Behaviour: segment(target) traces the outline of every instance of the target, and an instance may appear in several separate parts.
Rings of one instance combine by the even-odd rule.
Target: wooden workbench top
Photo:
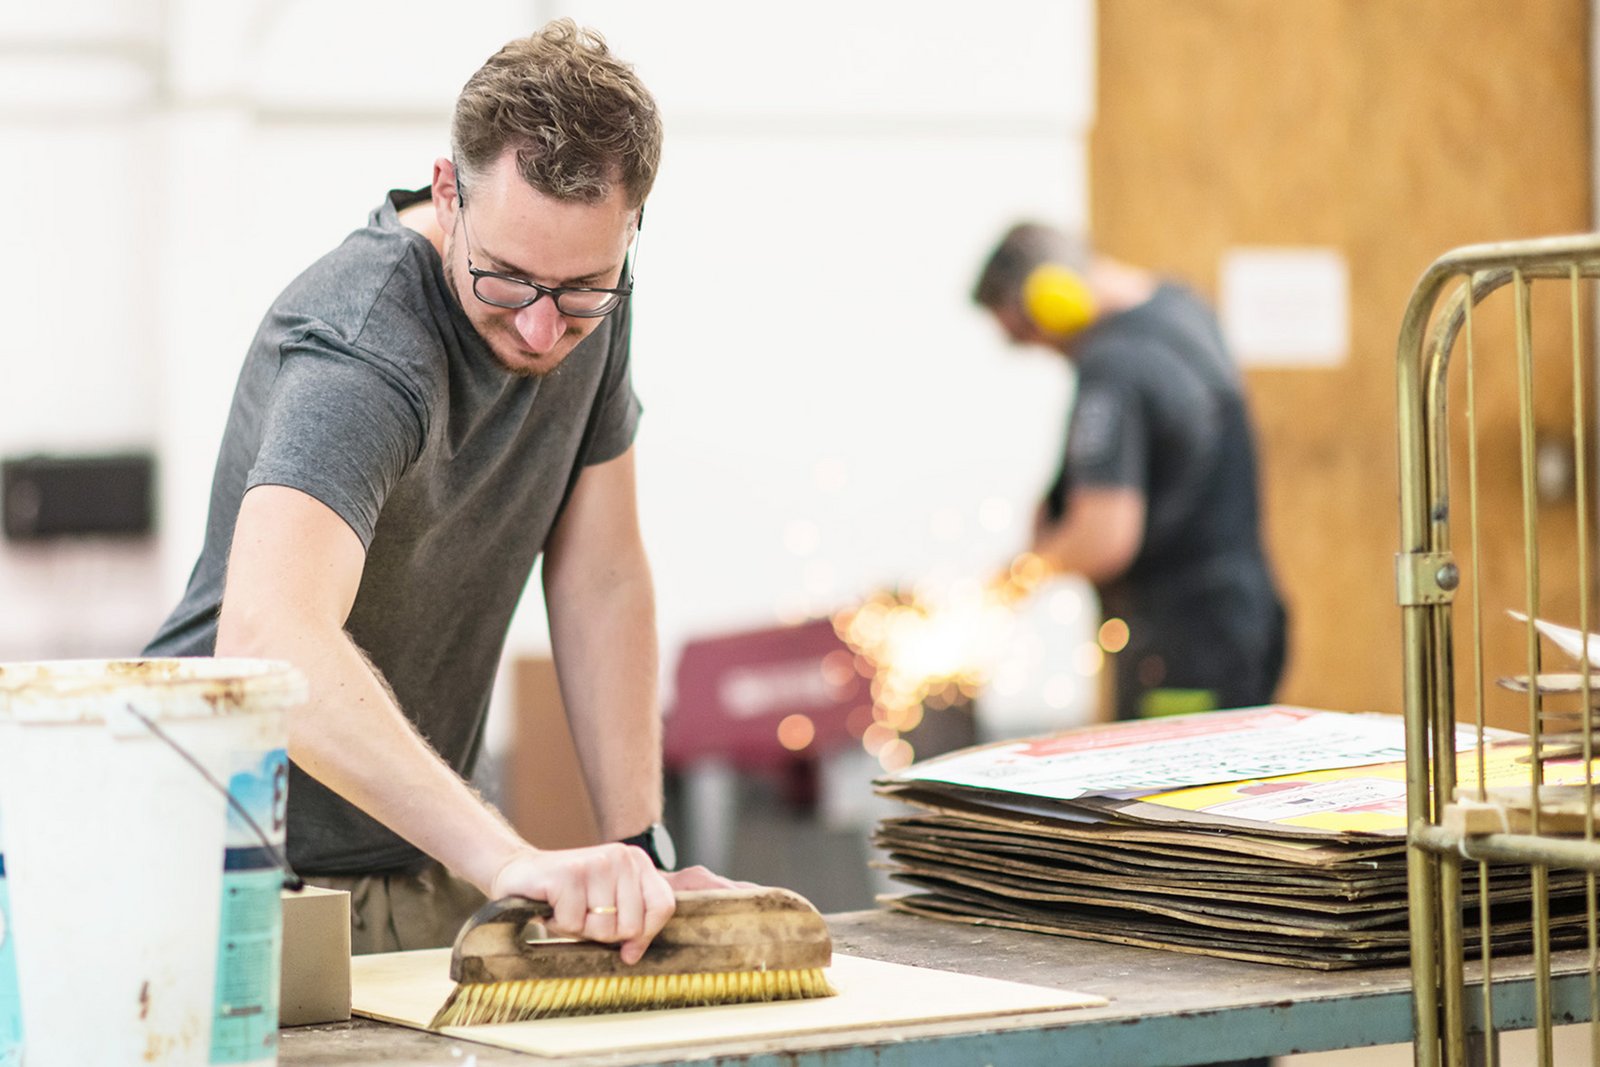
[[[1147,1067],[1151,1064],[1200,1064],[1252,1055],[1273,1055],[1409,1041],[1411,1030],[1410,973],[1404,967],[1320,972],[928,920],[878,910],[828,916],[837,952],[1107,996],[1109,1006],[1018,1017],[881,1028],[806,1037],[699,1048],[674,1061],[767,1067],[875,1067],[997,1063],[1030,1064],[1092,1063],[1100,1067]],[[533,1065],[554,1061],[360,1019],[344,1025],[284,1029],[280,1049],[282,1067],[489,1065]],[[1525,960],[1496,961],[1496,1024],[1506,1029],[1530,1026],[1534,1000]],[[1561,1022],[1585,1017],[1587,992],[1584,953],[1560,953],[1555,1001]],[[661,1062],[659,1052],[562,1060],[588,1067],[630,1067]]]

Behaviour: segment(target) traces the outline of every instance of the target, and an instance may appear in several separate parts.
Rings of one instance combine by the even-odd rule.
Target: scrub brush
[[[806,899],[786,889],[685,891],[677,896],[676,910],[636,964],[623,964],[617,946],[572,939],[527,941],[523,931],[529,923],[550,918],[549,904],[513,896],[485,904],[463,927],[454,946],[449,976],[458,983],[429,1028],[515,1022],[537,1018],[832,996],[835,992],[823,970],[831,961],[831,939],[823,918]]]

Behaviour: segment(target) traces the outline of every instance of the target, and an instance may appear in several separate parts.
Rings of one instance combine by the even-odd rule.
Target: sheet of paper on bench
[[[912,765],[889,781],[945,784],[1047,800],[1068,800],[1096,796],[1128,798],[1217,782],[1267,777],[1310,770],[1391,762],[1405,758],[1404,719],[1397,715],[1337,712],[1283,705],[1103,724],[1044,736],[996,742],[943,755]]]
[[[548,1056],[564,1056],[780,1037],[823,1032],[1100,1006],[1108,1002],[1102,997],[835,954],[829,976],[840,995],[823,999],[552,1019],[490,1026],[444,1028],[440,1032],[456,1038]],[[354,957],[352,961],[353,1012],[363,1016],[424,1029],[454,987],[448,976],[450,950],[438,949]]]
[[[1591,667],[1600,667],[1600,635],[1592,634],[1587,635],[1575,628],[1560,625],[1541,619],[1535,619],[1533,623],[1537,630],[1580,665],[1586,657]],[[1507,614],[1519,622],[1527,622],[1527,614],[1514,610],[1508,610]]]

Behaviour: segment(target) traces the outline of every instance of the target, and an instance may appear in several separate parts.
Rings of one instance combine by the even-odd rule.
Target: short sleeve
[[[347,522],[366,547],[370,547],[382,505],[399,480],[420,453],[426,434],[425,406],[419,391],[393,368],[362,351],[312,337],[282,349],[280,367],[268,396],[259,451],[247,478],[246,489],[261,485],[280,485],[298,489],[325,504]]]
[[[1073,484],[1082,487],[1120,487],[1146,490],[1148,447],[1144,411],[1136,396],[1128,389],[1120,385],[1088,382],[1080,385],[1073,409],[1067,444],[1067,465]]]

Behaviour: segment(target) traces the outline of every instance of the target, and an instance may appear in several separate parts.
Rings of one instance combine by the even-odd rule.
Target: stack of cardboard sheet
[[[1399,717],[1278,706],[1101,726],[971,749],[924,762],[878,784],[880,793],[911,806],[912,814],[882,820],[875,837],[893,877],[917,891],[884,898],[889,908],[938,918],[1260,961],[1326,969],[1402,961],[1408,956],[1403,728]],[[1531,890],[1526,869],[1499,866],[1490,873],[1491,915],[1496,952],[1519,951],[1529,944]],[[1580,873],[1552,872],[1552,912],[1562,942],[1584,937],[1584,879]],[[1501,732],[1487,750],[1486,782],[1527,781],[1526,741]],[[1468,936],[1477,930],[1477,879],[1466,879]],[[1463,758],[1462,776],[1476,782],[1476,760]],[[1582,765],[1564,772],[1582,782]]]

